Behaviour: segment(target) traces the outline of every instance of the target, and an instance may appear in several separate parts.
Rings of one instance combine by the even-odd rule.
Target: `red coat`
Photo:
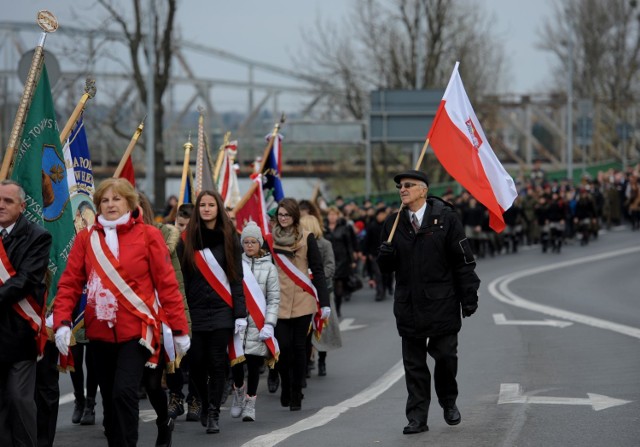
[[[154,290],[158,291],[159,300],[167,319],[167,323],[175,335],[185,335],[189,333],[183,302],[169,252],[161,233],[157,228],[143,223],[139,211],[134,211],[129,221],[125,224],[117,226],[119,249],[119,261],[131,279],[136,285],[148,307],[152,308],[155,298]],[[90,232],[86,229],[77,235],[67,261],[67,266],[59,281],[57,294],[54,301],[54,330],[61,326],[63,321],[71,321],[73,311],[79,300],[92,268],[87,252]],[[96,316],[95,302],[88,300],[84,316],[87,339],[117,343],[140,338],[142,320],[119,302],[116,314],[116,322],[113,328],[109,328],[107,322],[98,320]],[[103,227],[96,221],[93,231],[105,232]]]

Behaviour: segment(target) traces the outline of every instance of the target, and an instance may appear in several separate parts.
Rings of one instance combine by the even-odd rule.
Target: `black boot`
[[[211,408],[208,412],[207,421],[206,433],[211,434],[220,432],[219,423],[219,410],[211,410]]]
[[[285,407],[290,406],[291,400],[291,396],[290,387],[283,384],[280,398],[281,406]]]
[[[85,399],[84,395],[80,395],[76,394],[75,396],[76,398],[74,402],[74,409],[72,415],[72,424],[76,424],[80,423],[83,413],[85,406]]]
[[[280,381],[278,371],[275,369],[269,369],[268,374],[267,384],[268,386],[268,392],[273,393],[277,392],[279,385]]]
[[[166,419],[168,420],[161,424],[158,424],[158,433],[155,445],[157,447],[171,447],[172,439],[172,432],[174,428],[174,421],[171,417]]]
[[[81,425],[95,425],[95,398],[89,397],[86,400],[84,411],[80,420]]]
[[[290,411],[297,411],[301,410],[301,401],[304,397],[301,391],[292,391],[290,403]]]
[[[318,366],[318,376],[326,376],[326,366],[325,359],[323,358],[321,359],[319,359]]]

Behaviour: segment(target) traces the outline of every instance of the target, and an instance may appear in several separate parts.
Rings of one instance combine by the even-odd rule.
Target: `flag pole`
[[[137,127],[130,141],[128,146],[125,151],[113,175],[113,178],[119,178],[129,157],[130,157],[139,137],[143,130],[144,126],[144,122],[146,118],[146,115]]]
[[[386,242],[389,243],[391,242],[396,231],[400,216],[400,214],[403,208],[403,204],[401,204],[397,214],[392,228],[388,238]],[[416,164],[415,170],[419,170],[421,164],[424,158],[429,142],[429,137],[427,137],[422,148],[419,158]]]
[[[224,158],[226,147],[229,143],[230,139],[230,132],[226,132],[224,136],[222,145],[219,148],[218,156],[217,157],[213,177],[214,182],[217,184],[221,168]]]
[[[263,158],[259,172],[262,173],[268,156],[273,146],[274,140],[277,136],[280,128],[282,124],[284,124],[286,117],[283,112],[281,115],[280,121],[276,123],[264,151]],[[233,211],[236,212],[247,202],[257,187],[257,183],[253,182],[252,186],[249,189],[245,195],[240,199],[239,203],[235,206]]]
[[[280,121],[275,124],[271,136],[265,149],[263,155],[262,163],[259,172],[262,173],[268,158],[270,151],[272,150],[275,139],[277,137],[279,130],[281,126],[285,122],[286,118],[284,112],[281,115]]]
[[[60,135],[60,141],[62,145],[64,145],[79,117],[84,110],[85,105],[87,101],[95,96],[96,92],[95,80],[87,78],[85,82],[85,88],[84,92],[71,115],[67,121]]]
[[[46,10],[40,10],[37,15],[37,23],[43,31],[40,36],[39,42],[35,49],[30,68],[11,132],[0,172],[0,180],[6,179],[9,174],[15,153],[16,147],[19,145],[25,122],[31,103],[33,95],[39,81],[44,61],[44,46],[47,34],[55,32],[58,27],[58,22],[55,16],[50,12]]]
[[[182,176],[181,181],[180,191],[178,201],[178,207],[183,204],[186,186],[190,160],[190,151],[192,150],[193,146],[190,135],[189,134],[189,139],[183,146],[185,153],[183,164]]]

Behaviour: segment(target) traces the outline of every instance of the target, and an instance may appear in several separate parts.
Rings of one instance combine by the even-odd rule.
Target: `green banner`
[[[11,178],[21,184],[26,193],[26,209],[24,214],[27,219],[43,226],[52,234],[53,242],[50,254],[49,267],[52,279],[47,302],[49,308],[56,294],[59,279],[66,265],[67,260],[75,235],[67,178],[67,173],[60,142],[60,136],[46,67],[43,67],[42,73],[32,100],[19,145],[16,151]]]

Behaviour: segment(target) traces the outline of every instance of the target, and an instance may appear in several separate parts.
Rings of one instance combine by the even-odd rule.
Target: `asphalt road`
[[[525,248],[518,253],[479,260],[477,271],[482,280],[479,312],[464,321],[459,348],[459,405],[463,422],[454,428],[446,425],[435,400],[431,408],[428,432],[411,436],[402,435],[406,394],[401,364],[400,343],[392,313],[392,299],[375,303],[372,290],[361,290],[343,305],[343,347],[327,355],[328,376],[309,378],[301,411],[293,412],[279,406],[279,394],[268,394],[264,375],[258,393],[256,422],[249,423],[229,417],[228,407],[223,408],[220,434],[207,435],[200,424],[178,419],[174,433],[174,446],[325,446],[640,446],[640,357],[637,350],[640,337],[640,234],[622,228],[607,233],[587,246],[569,245],[560,254],[542,253],[538,247]],[[73,403],[61,404],[55,446],[105,446],[99,407],[97,426],[73,426],[70,421]],[[154,446],[156,428],[149,402],[141,401],[140,446]],[[62,401],[68,401],[71,387],[69,378],[61,374]]]

